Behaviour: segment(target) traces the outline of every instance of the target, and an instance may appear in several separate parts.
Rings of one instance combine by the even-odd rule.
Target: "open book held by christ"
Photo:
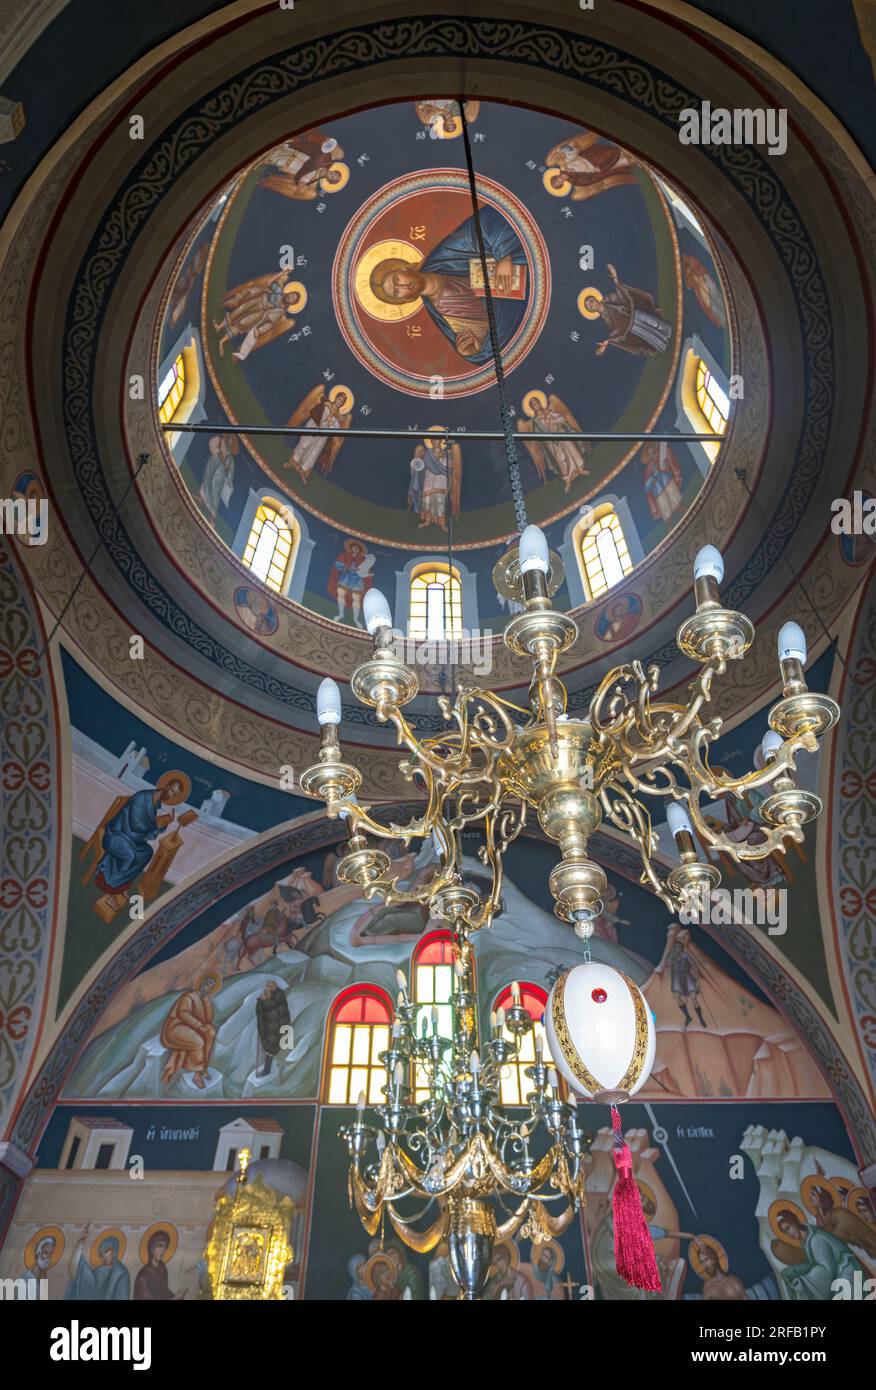
[[[487,257],[487,267],[492,297],[503,299],[523,300],[526,296],[526,265],[513,264],[510,288],[499,288],[496,283],[495,276],[496,259]],[[481,258],[472,258],[469,262],[469,277],[471,288],[478,297],[485,297]]]

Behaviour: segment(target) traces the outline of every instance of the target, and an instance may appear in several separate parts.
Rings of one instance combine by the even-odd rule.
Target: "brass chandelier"
[[[396,655],[390,608],[379,590],[365,594],[364,612],[374,651],[350,678],[354,694],[396,730],[398,743],[409,751],[400,770],[426,792],[423,812],[405,825],[380,823],[356,797],[362,775],[341,754],[341,694],[333,680],[322,681],[316,707],[322,735],[319,760],[301,775],[302,790],[324,799],[329,817],[344,817],[350,836],[337,870],[339,879],[386,903],[428,903],[430,914],[451,927],[456,969],[452,1038],[438,1037],[436,1017],[416,1035],[417,1007],[401,989],[385,1063],[387,1079],[374,1125],[367,1121],[362,1095],[355,1122],[343,1130],[350,1156],[350,1193],[366,1229],[373,1234],[387,1214],[397,1234],[420,1251],[446,1240],[451,1269],[464,1298],[477,1298],[487,1276],[494,1239],[519,1231],[537,1241],[562,1231],[583,1199],[583,1143],[574,1100],[561,1100],[556,1073],[537,1055],[524,1119],[511,1118],[499,1102],[501,1073],[533,1021],[515,1004],[479,1053],[471,970],[472,934],[489,926],[500,905],[504,853],[525,827],[530,811],[562,855],[548,877],[556,915],[588,943],[608,881],[588,852],[588,842],[604,817],[637,844],[642,863],[641,880],[674,912],[721,882],[718,868],[700,859],[693,838],[737,861],[766,858],[803,839],[803,827],[822,810],[819,797],[794,783],[795,758],[835,724],[840,712],[834,700],[807,689],[805,638],[796,623],[782,626],[777,647],[784,693],[770,711],[762,767],[735,779],[709,765],[709,749],[723,722],[707,715],[712,683],[747,652],[755,636],[751,620],[721,603],[722,559],[714,546],[700,550],[694,568],[695,612],[681,624],[676,638],[680,651],[700,666],[684,705],[657,698],[658,668],[633,660],[609,671],[582,717],[570,715],[556,663],[579,635],[574,619],[550,606],[564,572],[541,531],[531,524],[493,571],[497,591],[523,607],[504,627],[505,645],[532,664],[528,710],[472,684],[438,700],[449,730],[421,740],[403,711],[419,692],[417,674]],[[755,845],[738,844],[706,822],[700,801],[771,787],[760,808],[764,837]],[[373,841],[432,838],[439,860],[432,880],[402,888],[387,853]],[[681,861],[663,880],[651,862],[658,843],[648,806],[655,802],[665,810]],[[488,893],[463,880],[461,836],[472,829],[484,834],[479,856],[492,875]],[[441,1211],[426,1230],[417,1230],[397,1205],[411,1195],[438,1202]],[[536,1161],[530,1157],[529,1137],[540,1122],[545,1126],[549,1147]],[[549,1217],[544,1202],[566,1198],[562,1214]],[[427,1098],[417,1102],[411,1084],[416,1068]],[[598,1097],[615,1104],[630,1093],[621,1089]],[[504,1220],[497,1221],[492,1199],[504,1206]]]

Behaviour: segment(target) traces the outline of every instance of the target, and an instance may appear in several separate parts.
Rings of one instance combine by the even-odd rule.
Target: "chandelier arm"
[[[496,817],[494,812],[490,812],[486,817],[484,826],[485,842],[483,849],[484,857],[482,861],[492,869],[492,886],[490,894],[472,925],[470,930],[479,930],[490,925],[495,914],[499,910],[504,872],[502,855],[504,850],[496,845]]]
[[[796,754],[800,751],[817,751],[818,741],[811,731],[804,731],[785,740],[763,767],[735,778],[713,770],[700,752],[700,744],[707,743],[706,739],[695,735],[686,747],[689,774],[700,783],[705,791],[716,794],[725,791],[742,792],[772,783],[778,777],[796,770]]]
[[[702,815],[697,794],[689,799],[689,808],[692,823],[700,840],[718,851],[726,853],[735,861],[762,860],[773,854],[786,852],[785,839],[789,839],[795,843],[802,843],[805,837],[801,825],[785,824],[770,826],[759,824],[758,829],[766,838],[761,844],[749,845],[732,841],[722,832],[717,832],[709,826]]]
[[[424,1232],[413,1231],[395,1211],[392,1204],[387,1202],[387,1211],[394,1230],[401,1240],[411,1249],[418,1253],[427,1253],[434,1249],[446,1233],[448,1216],[446,1212],[442,1212],[436,1221]]]
[[[600,795],[600,801],[606,813],[613,823],[639,845],[643,866],[640,882],[651,886],[656,895],[673,911],[675,905],[671,894],[665,883],[660,879],[651,862],[651,854],[656,841],[647,810],[617,781],[613,781],[605,786]],[[610,800],[609,793],[614,793],[616,801]]]

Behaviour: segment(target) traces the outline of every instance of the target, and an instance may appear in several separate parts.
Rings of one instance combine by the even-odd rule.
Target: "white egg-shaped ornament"
[[[656,1041],[655,1019],[642,992],[629,976],[604,963],[589,961],[571,969],[557,979],[545,1009],[544,1026],[552,1059],[572,1090],[581,1096],[610,1105],[617,1176],[612,1193],[615,1263],[618,1274],[633,1288],[658,1292],[661,1286],[650,1228],[644,1218],[639,1190],[633,1175],[633,1156],[623,1137],[618,1105],[636,1093],[649,1077],[654,1061]]]
[[[576,966],[557,979],[545,1009],[544,1024],[552,1059],[572,1090],[580,1096],[610,1104],[622,1103],[638,1091],[649,1077],[655,1057],[656,1031],[652,1012],[638,986],[627,975],[604,963],[590,961]]]

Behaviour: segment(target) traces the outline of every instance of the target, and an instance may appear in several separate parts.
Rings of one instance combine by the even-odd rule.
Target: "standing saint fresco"
[[[458,521],[461,510],[462,456],[460,446],[456,443],[450,444],[440,427],[434,427],[416,448],[410,463],[410,480],[407,502],[408,509],[418,514],[420,527],[437,524],[442,530],[447,530],[448,502],[453,519]]]

